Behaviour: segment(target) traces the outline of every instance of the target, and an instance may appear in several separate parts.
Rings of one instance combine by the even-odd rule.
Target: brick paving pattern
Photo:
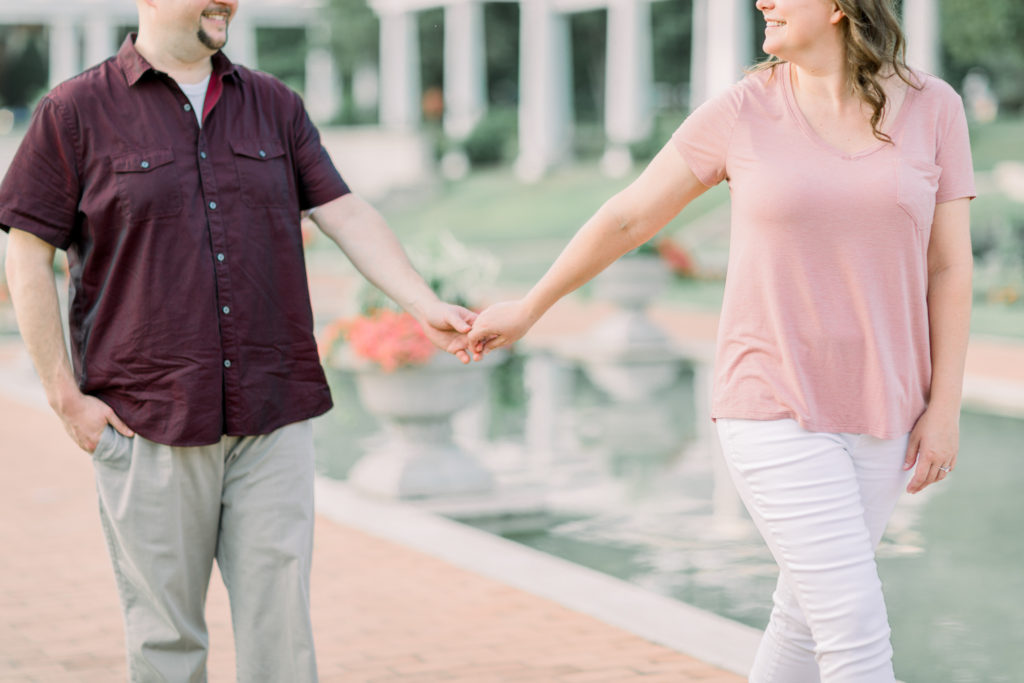
[[[498,682],[735,683],[744,679],[529,594],[457,568],[442,561],[318,518],[313,573],[313,618],[322,680],[357,683],[483,683]],[[122,626],[113,579],[100,528],[89,458],[74,446],[53,414],[0,397],[2,419],[0,460],[0,683],[108,683],[125,680]],[[209,675],[212,683],[234,680],[233,645],[226,592],[215,572],[210,589],[207,614],[210,637]]]

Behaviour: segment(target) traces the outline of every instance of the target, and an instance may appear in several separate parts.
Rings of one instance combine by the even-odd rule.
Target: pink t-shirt
[[[931,372],[927,302],[927,247],[936,203],[975,195],[967,126],[962,101],[947,83],[925,74],[915,74],[924,88],[910,89],[889,131],[895,144],[880,142],[856,154],[846,154],[824,142],[805,119],[794,98],[788,64],[753,74],[693,112],[673,135],[674,144],[697,177],[709,187],[728,179],[731,196],[731,245],[717,347],[712,418],[794,419],[810,431],[869,434],[884,439],[908,433],[927,404]]]

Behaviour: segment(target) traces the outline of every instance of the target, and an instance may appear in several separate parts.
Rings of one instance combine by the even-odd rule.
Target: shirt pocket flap
[[[111,156],[114,173],[146,173],[165,165],[172,163],[175,159],[172,149],[158,149],[141,152],[137,151]]]
[[[234,140],[230,141],[230,145],[234,154],[257,160],[267,160],[284,156],[285,152],[284,146],[279,140],[267,139],[250,139],[246,140]]]

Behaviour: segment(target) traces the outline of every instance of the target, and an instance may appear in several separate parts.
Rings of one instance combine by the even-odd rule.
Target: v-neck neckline
[[[886,141],[880,140],[868,147],[852,153],[848,153],[823,139],[815,130],[800,107],[796,99],[791,72],[793,67],[791,63],[787,62],[782,66],[783,76],[783,86],[786,101],[792,115],[805,135],[820,147],[841,158],[851,160],[862,158],[873,154],[889,145]],[[909,85],[900,107],[889,129],[886,133],[894,139],[900,128],[916,91],[914,87]]]

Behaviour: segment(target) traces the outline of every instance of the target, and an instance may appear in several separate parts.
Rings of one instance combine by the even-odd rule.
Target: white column
[[[749,0],[706,0],[700,13],[695,5],[695,36],[702,32],[706,35],[700,46],[703,54],[695,56],[694,64],[702,64],[704,77],[700,90],[691,93],[691,106],[695,106],[725,90],[740,79],[751,60],[751,18]],[[702,24],[696,24],[698,18],[702,20]],[[693,47],[698,47],[696,40]]]
[[[608,143],[602,162],[602,170],[613,177],[620,177],[628,173],[633,163],[627,144],[644,139],[651,131],[651,111],[650,104],[653,74],[650,6],[648,0],[611,0],[608,7],[605,101],[605,127]]]
[[[79,73],[80,69],[79,56],[78,31],[72,19],[68,17],[55,16],[52,20],[49,27],[49,83],[51,88]]]
[[[328,23],[320,23],[307,28],[307,51],[305,63],[305,76],[304,99],[307,110],[312,120],[317,123],[328,122],[335,117],[341,107],[341,91],[338,72],[335,66],[334,58],[329,48],[330,42],[330,29]]]
[[[708,0],[692,0],[691,61],[689,92],[689,105],[691,110],[695,109],[707,99],[707,81],[708,37],[707,10]]]
[[[419,61],[419,42],[415,12],[388,9],[380,12],[380,122],[384,127],[402,130],[414,129],[420,122],[421,85]]]
[[[940,70],[940,31],[938,15],[939,8],[936,0],[903,0],[903,21],[907,42],[907,61],[910,66],[931,74],[938,74]]]
[[[567,18],[555,11],[550,0],[522,0],[520,7],[520,98],[518,120],[519,156],[516,163],[516,173],[523,181],[534,182],[540,179],[548,169],[566,156],[571,142],[572,91],[569,52],[570,38]]]
[[[252,68],[258,68],[258,54],[257,49],[256,26],[244,13],[236,14],[229,27],[229,37],[224,49],[225,54],[234,62]]]
[[[83,62],[85,67],[89,67],[98,64],[114,54],[117,48],[114,24],[110,17],[102,14],[87,15],[84,22],[84,29],[85,41]]]
[[[475,0],[458,0],[445,7],[444,30],[444,129],[447,136],[455,140],[463,140],[468,136],[486,112],[486,66],[485,62],[483,5]]]

